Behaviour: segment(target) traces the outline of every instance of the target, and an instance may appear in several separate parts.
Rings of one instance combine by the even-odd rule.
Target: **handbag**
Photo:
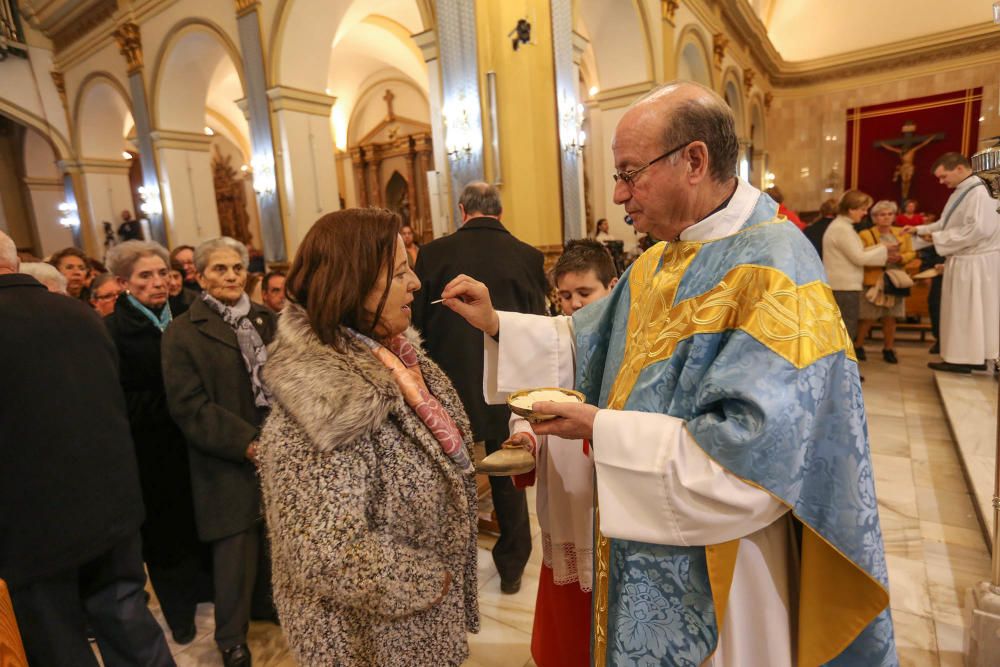
[[[910,289],[914,284],[912,278],[904,271],[900,269],[887,269],[884,273],[883,279],[884,283],[883,287],[886,294],[904,297],[910,295]]]

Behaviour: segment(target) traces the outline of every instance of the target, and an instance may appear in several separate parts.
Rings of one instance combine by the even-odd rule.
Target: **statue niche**
[[[219,221],[222,235],[231,237],[250,247],[252,238],[249,228],[250,221],[246,206],[246,192],[242,174],[232,166],[232,156],[223,156],[216,147],[213,152],[212,165],[213,177]]]
[[[421,244],[433,239],[429,191],[425,173],[433,168],[431,129],[427,123],[395,115],[392,104],[395,95],[388,88],[383,99],[388,107],[386,117],[350,149],[358,205],[389,208],[400,214],[413,228],[416,241]]]

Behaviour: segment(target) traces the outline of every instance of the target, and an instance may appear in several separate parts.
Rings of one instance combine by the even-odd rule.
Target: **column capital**
[[[729,43],[729,39],[721,32],[713,34],[713,45],[714,63],[715,67],[721,69],[726,49]]]
[[[64,184],[62,180],[58,178],[30,177],[24,177],[22,181],[29,190],[36,191],[53,191],[58,192],[64,190]]]
[[[661,15],[663,19],[667,21],[672,25],[674,25],[676,11],[679,7],[679,0],[661,0]]]
[[[156,130],[149,133],[155,149],[172,149],[199,152],[210,152],[212,137],[202,133],[170,130]]]
[[[336,97],[329,95],[286,86],[276,86],[265,91],[270,102],[272,111],[290,110],[308,114],[329,117],[332,107],[336,102]]]
[[[574,64],[579,66],[582,62],[582,58],[589,44],[589,40],[584,36],[573,30],[572,36],[573,60]]]
[[[773,94],[770,92],[766,92],[764,95],[764,102],[765,112],[769,112],[773,101]]]
[[[60,71],[55,69],[50,71],[50,75],[54,85],[59,95],[62,104],[65,109],[67,106],[67,94],[64,74]]]
[[[414,41],[420,49],[423,55],[425,62],[429,62],[438,58],[439,54],[437,35],[435,29],[431,28],[422,32],[412,35]]]
[[[59,161],[57,164],[62,174],[91,173],[120,174],[127,175],[131,167],[131,161],[122,159],[84,158],[74,161]]]
[[[120,53],[125,57],[130,75],[142,69],[143,65],[143,56],[140,30],[138,25],[133,22],[124,22],[112,33],[120,49]]]
[[[748,99],[753,85],[756,72],[750,69],[746,69],[743,73],[743,82],[745,89],[745,94]]]
[[[238,19],[245,15],[256,11],[259,4],[259,0],[235,0],[235,6],[237,17]]]

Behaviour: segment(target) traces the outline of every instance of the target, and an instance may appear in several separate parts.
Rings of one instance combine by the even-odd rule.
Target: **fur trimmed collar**
[[[268,360],[263,370],[263,377],[268,388],[284,410],[295,419],[320,451],[327,451],[378,431],[392,410],[402,409],[402,396],[389,370],[364,347],[353,341],[348,341],[348,352],[344,354],[321,342],[312,329],[306,312],[300,305],[288,304],[279,319],[274,342],[268,348]],[[406,333],[407,338],[423,355],[419,334],[411,327]]]

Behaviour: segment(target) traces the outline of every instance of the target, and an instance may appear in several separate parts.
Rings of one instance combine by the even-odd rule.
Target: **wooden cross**
[[[899,137],[888,139],[877,140],[873,143],[875,148],[886,146],[898,147],[900,151],[905,152],[909,150],[918,144],[923,144],[930,143],[930,141],[943,139],[945,137],[944,133],[937,133],[930,135],[915,135],[916,127],[915,123],[908,121],[902,126],[902,133]]]
[[[389,120],[395,119],[392,102],[395,96],[390,89],[386,89],[386,92],[382,99],[386,102],[387,106],[387,116]]]
[[[911,121],[905,121],[902,130],[902,136],[891,139],[877,140],[873,143],[875,148],[882,148],[898,155],[900,160],[895,169],[892,181],[900,183],[901,200],[910,198],[910,188],[913,175],[915,171],[914,160],[916,152],[933,141],[943,139],[945,135],[941,132],[929,135],[915,135],[916,125]]]

